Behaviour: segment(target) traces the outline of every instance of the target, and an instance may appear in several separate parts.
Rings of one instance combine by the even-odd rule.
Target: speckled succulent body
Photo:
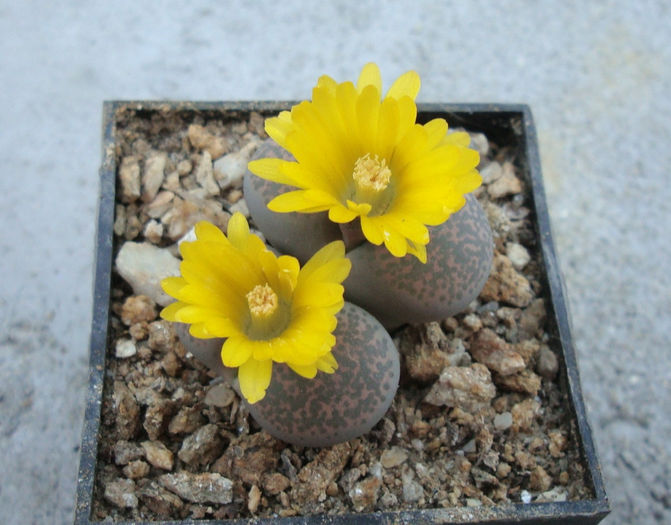
[[[270,385],[263,400],[248,407],[252,416],[266,431],[279,439],[300,446],[324,447],[352,439],[367,432],[383,417],[390,405],[397,390],[399,378],[399,363],[398,352],[389,335],[377,320],[357,306],[347,303],[337,316],[338,325],[334,333],[337,341],[332,351],[339,365],[338,370],[332,374],[320,374],[313,379],[305,379],[295,374],[287,367],[275,367]]]
[[[344,284],[348,300],[365,308],[390,329],[409,322],[425,322],[445,318],[463,311],[477,296],[487,280],[491,269],[493,249],[491,230],[484,212],[474,196],[468,194],[466,205],[443,224],[429,228],[431,240],[427,248],[427,263],[423,264],[414,257],[396,258],[383,247],[365,243],[348,253],[353,269]]]

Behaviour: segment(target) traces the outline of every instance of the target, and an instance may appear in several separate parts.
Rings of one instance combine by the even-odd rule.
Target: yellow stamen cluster
[[[258,319],[265,319],[271,316],[277,310],[278,304],[278,296],[268,284],[256,285],[250,292],[246,294],[249,309],[252,316]]]
[[[389,184],[391,176],[391,171],[386,163],[386,159],[379,159],[378,154],[371,157],[368,152],[363,156],[358,158],[355,163],[353,173],[353,179],[360,188],[369,191],[380,192],[387,188]]]

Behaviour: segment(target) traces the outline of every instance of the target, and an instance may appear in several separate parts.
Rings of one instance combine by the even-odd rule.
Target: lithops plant
[[[387,332],[371,315],[352,305],[345,307],[342,282],[350,272],[351,262],[345,258],[343,241],[334,241],[321,248],[301,268],[297,259],[290,256],[277,256],[256,236],[252,234],[243,215],[238,212],[231,217],[226,235],[210,223],[202,222],[195,226],[196,241],[181,243],[180,276],[162,280],[163,290],[177,300],[160,312],[164,319],[178,323],[177,332],[186,349],[218,373],[226,376],[236,369],[239,391],[262,427],[290,443],[307,444],[307,435],[301,428],[315,428],[314,413],[318,404],[324,415],[339,413],[341,430],[310,443],[321,446],[353,437],[371,428],[384,414],[390,404],[398,384],[399,367],[397,352]],[[271,414],[269,407],[291,400],[292,412],[285,415]],[[302,416],[294,414],[300,403],[300,391],[305,396]],[[343,391],[351,404],[350,410],[342,411]],[[285,425],[288,417],[298,420],[292,432]],[[314,380],[322,387],[309,389],[304,385]],[[294,398],[285,394],[278,398],[278,388],[284,392],[294,391]],[[338,379],[324,380],[332,375]]]
[[[327,221],[337,224],[354,266],[352,276],[345,282],[346,298],[367,308],[390,328],[404,322],[438,320],[456,313],[476,297],[485,282],[491,266],[493,244],[489,224],[477,201],[465,196],[481,184],[477,169],[479,154],[468,147],[469,135],[463,132],[448,133],[446,120],[435,119],[423,125],[416,123],[415,97],[419,89],[419,76],[412,71],[402,75],[382,98],[380,71],[374,63],[363,68],[356,86],[350,82],[338,84],[328,76],[321,77],[312,93],[312,101],[305,101],[266,121],[266,131],[281,148],[293,154],[293,159],[266,146],[267,157],[250,162],[249,171],[267,182],[259,184],[248,174],[244,185],[252,194],[250,213],[284,230],[283,249],[288,253],[299,253],[310,229],[329,232],[327,236],[315,235],[319,242],[332,240],[333,231],[323,226]],[[292,214],[291,224],[281,216],[286,213]],[[268,211],[277,212],[274,220],[267,218]],[[425,267],[429,254],[435,259]],[[306,217],[303,224],[296,211]]]

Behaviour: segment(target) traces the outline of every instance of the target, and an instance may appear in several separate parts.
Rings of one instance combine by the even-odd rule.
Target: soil
[[[261,431],[245,409],[234,389],[187,353],[177,339],[170,323],[160,320],[156,300],[136,292],[116,273],[113,278],[112,309],[92,519],[137,520],[266,517],[498,505],[513,502],[580,500],[592,498],[564,385],[560,344],[552,324],[529,191],[517,150],[491,141],[481,133],[472,133],[473,144],[480,152],[484,185],[475,192],[489,217],[495,240],[493,273],[479,297],[463,314],[434,323],[406,326],[392,334],[402,358],[401,386],[389,411],[368,435],[323,450],[290,446]],[[123,108],[117,113],[116,156],[119,169],[115,230],[115,255],[126,242],[147,242],[176,254],[176,244],[198,220],[205,218],[224,228],[233,210],[246,211],[238,168],[265,137],[262,114],[243,112],[227,115],[189,111],[139,111]]]

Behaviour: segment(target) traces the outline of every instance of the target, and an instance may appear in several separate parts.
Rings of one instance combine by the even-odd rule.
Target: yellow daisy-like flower
[[[441,224],[465,204],[464,195],[481,185],[481,178],[475,168],[479,162],[478,152],[468,148],[469,138],[465,132],[447,134],[448,126],[444,119],[435,119],[423,125],[416,123],[417,109],[414,101],[421,85],[417,72],[409,71],[397,79],[383,98],[381,76],[378,66],[370,62],[362,70],[356,86],[351,82],[337,83],[329,76],[322,76],[312,92],[312,101],[305,101],[266,121],[265,130],[278,144],[293,154],[297,162],[274,159],[260,159],[249,164],[249,169],[261,178],[301,188],[275,197],[267,206],[274,212],[327,212],[332,222],[347,223],[359,217],[362,231],[367,240],[376,245],[384,244],[394,256],[401,257],[410,252],[425,263],[429,233],[427,227]]]
[[[241,391],[248,402],[254,403],[262,399],[270,383],[273,361],[286,364],[302,377],[313,378],[318,370],[332,374],[338,365],[331,351],[335,343],[336,313],[344,306],[342,281],[348,276],[352,264],[344,257],[345,251],[343,241],[335,241],[323,247],[300,269],[298,260],[290,256],[275,256],[258,237],[250,233],[247,221],[241,213],[235,213],[228,223],[227,236],[211,223],[201,222],[195,226],[197,241],[181,243],[180,251],[184,259],[180,266],[181,277],[168,277],[161,282],[165,292],[177,300],[162,310],[161,315],[166,320],[190,324],[190,334],[198,338],[226,338],[221,350],[222,363],[228,367],[239,367],[238,376]]]

